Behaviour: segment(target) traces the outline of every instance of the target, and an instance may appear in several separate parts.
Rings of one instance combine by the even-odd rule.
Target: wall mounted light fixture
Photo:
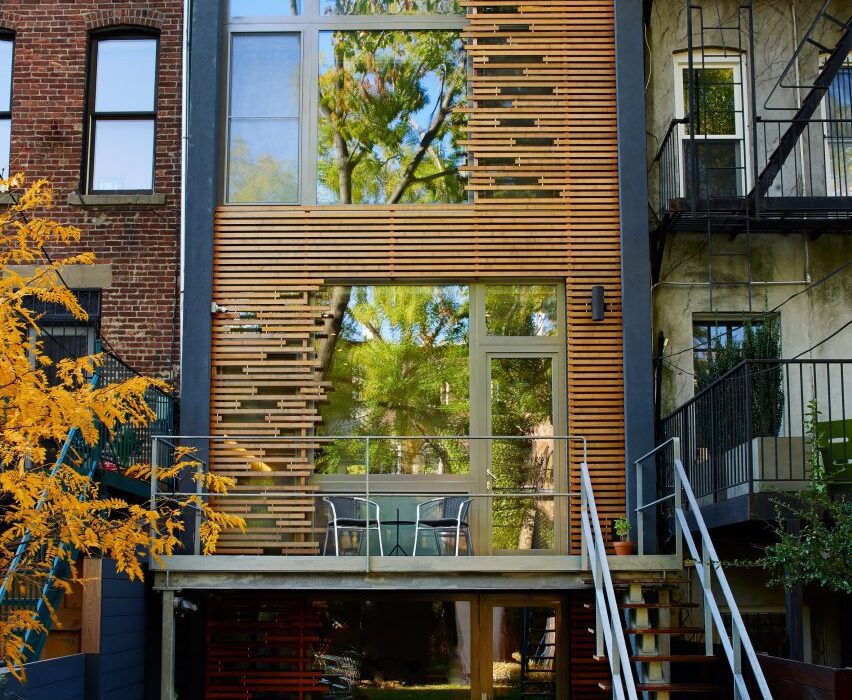
[[[592,300],[591,304],[592,320],[597,322],[604,320],[605,311],[604,290],[604,286],[597,285],[592,287]]]

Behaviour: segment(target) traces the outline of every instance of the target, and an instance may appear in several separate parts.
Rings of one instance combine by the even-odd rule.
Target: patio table
[[[396,507],[396,519],[387,520],[383,520],[382,525],[395,526],[396,531],[395,536],[395,544],[388,553],[388,556],[409,556],[408,553],[400,543],[400,526],[416,526],[416,520],[406,519],[400,517],[400,509]]]

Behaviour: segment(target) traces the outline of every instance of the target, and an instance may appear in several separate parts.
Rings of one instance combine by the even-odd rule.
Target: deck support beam
[[[162,590],[162,619],[161,642],[161,669],[160,696],[161,700],[174,700],[175,696],[174,687],[175,645],[175,590]]]

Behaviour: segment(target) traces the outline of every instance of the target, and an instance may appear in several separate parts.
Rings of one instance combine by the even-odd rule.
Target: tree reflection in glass
[[[320,32],[318,181],[317,194],[319,203],[451,203],[465,200],[464,179],[459,170],[465,159],[460,143],[465,120],[457,108],[465,98],[466,66],[462,39],[457,31],[418,31],[383,30]]]
[[[317,348],[324,381],[329,382],[328,400],[320,406],[320,435],[385,435],[414,436],[467,435],[469,430],[469,288],[464,286],[355,286],[327,288],[318,303],[329,309],[328,318],[335,319],[335,307],[344,307],[341,321],[328,327]],[[469,473],[468,445],[459,440],[425,439],[374,440],[370,452],[371,473]],[[315,462],[317,473],[364,473],[364,443],[341,440],[325,446]]]

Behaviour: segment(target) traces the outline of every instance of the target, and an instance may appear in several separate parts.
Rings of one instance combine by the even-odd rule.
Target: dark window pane
[[[298,197],[297,177],[298,173],[299,119],[232,119],[230,125],[227,201],[236,203],[265,202],[294,203]]]
[[[458,32],[447,31],[391,31],[327,32],[320,33],[318,201],[322,203],[447,203],[465,201],[464,180],[458,169],[464,164],[464,153],[459,143],[465,122],[456,107],[464,101],[466,74],[464,49]]]
[[[742,195],[741,180],[742,167],[741,160],[741,142],[737,140],[696,140],[694,143],[697,154],[698,184],[698,194],[699,198],[720,197],[733,197]],[[687,140],[683,142],[685,164],[686,196],[692,198],[692,144]]]
[[[97,191],[153,190],[154,130],[154,120],[94,120],[94,140],[92,190]]]
[[[45,375],[50,383],[56,383],[57,374],[56,363],[63,359],[79,358],[89,355],[93,350],[91,343],[93,339],[93,329],[82,327],[55,327],[45,326],[40,337],[43,354],[51,360],[52,364],[44,368]]]
[[[11,120],[7,119],[0,119],[0,177],[6,177],[9,175],[10,159],[10,144]]]
[[[6,112],[10,111],[11,105],[11,94],[13,59],[13,52],[14,42],[10,40],[0,40],[0,112]]]
[[[249,17],[261,17],[292,16],[301,14],[302,0],[230,0],[229,7],[229,14],[230,18]]]
[[[732,135],[736,133],[736,120],[741,116],[736,113],[735,96],[734,72],[733,68],[695,68],[693,72],[693,81],[696,88],[695,121],[695,130],[698,134],[721,135]],[[689,69],[683,69],[683,89],[684,113],[689,114],[691,108],[690,99]]]
[[[328,15],[416,14],[458,14],[462,12],[458,0],[320,0],[321,13]]]
[[[98,41],[95,105],[95,112],[151,112],[155,110],[156,65],[157,39],[137,39],[115,40],[110,39]]]
[[[230,113],[232,117],[298,117],[300,109],[299,95],[300,91],[300,50],[299,37],[294,34],[266,35],[239,35],[234,37],[232,45]]]

